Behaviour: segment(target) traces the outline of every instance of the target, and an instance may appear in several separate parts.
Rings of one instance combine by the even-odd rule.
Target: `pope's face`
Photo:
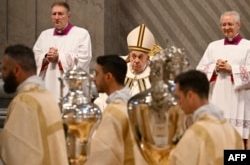
[[[221,17],[220,24],[221,29],[225,37],[230,38],[232,38],[236,36],[239,32],[240,26],[240,22],[236,20],[235,16],[231,15],[225,15]]]
[[[129,54],[129,59],[132,69],[134,73],[140,73],[144,71],[149,62],[149,58],[148,54],[140,51],[131,51]]]
[[[59,30],[63,30],[67,25],[69,21],[70,13],[64,6],[55,5],[57,6],[52,7],[51,14],[52,24],[53,22],[54,28],[55,28]]]

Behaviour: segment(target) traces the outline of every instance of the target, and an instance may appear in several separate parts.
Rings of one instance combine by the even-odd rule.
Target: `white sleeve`
[[[201,59],[196,69],[201,71],[205,73],[207,76],[210,81],[210,79],[215,69],[216,64],[212,58],[210,56],[210,45],[209,45]]]
[[[79,59],[78,60],[78,62],[77,66],[83,69],[88,72],[89,72],[89,67],[92,56],[91,44],[91,40],[90,36],[88,32],[86,32],[85,36],[81,37],[79,43],[79,48],[75,58]]]
[[[232,73],[234,80],[236,88],[237,87],[242,86],[242,84],[245,89],[245,87],[250,88],[248,87],[250,86],[245,84],[250,84],[250,47],[246,52],[245,58],[243,58],[241,63],[240,64],[236,64],[231,66],[232,68]]]
[[[42,48],[42,44],[44,43],[43,39],[44,37],[43,33],[41,33],[36,42],[33,48],[34,53],[35,57],[35,59],[37,67],[37,72],[39,72],[42,66],[43,60],[47,52],[47,50],[43,50]]]

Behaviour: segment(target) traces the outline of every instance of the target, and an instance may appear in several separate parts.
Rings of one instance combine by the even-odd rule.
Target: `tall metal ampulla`
[[[142,154],[147,161],[151,165],[157,165],[166,164],[167,156],[169,152],[168,139],[168,110],[174,105],[176,105],[176,101],[174,95],[174,80],[175,76],[187,68],[188,62],[184,53],[181,49],[174,46],[170,46],[165,49],[161,51],[152,59],[150,64],[151,70],[150,77],[151,85],[150,89],[142,93],[140,93],[131,98],[128,103],[128,110],[129,118],[132,129],[133,134],[137,144]]]
[[[68,84],[69,91],[65,97],[61,101],[62,117],[64,124],[66,132],[66,136],[67,152],[70,165],[83,165],[87,158],[89,151],[89,146],[92,134],[99,124],[101,120],[102,115],[101,114],[101,110],[95,105],[90,101],[91,96],[91,92],[90,85],[92,81],[89,74],[79,68],[76,67],[66,72],[64,76],[64,80]]]

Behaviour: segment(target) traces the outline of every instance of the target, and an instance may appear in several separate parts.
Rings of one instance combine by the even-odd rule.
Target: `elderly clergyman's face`
[[[230,38],[228,39],[235,37],[239,32],[240,26],[240,22],[235,19],[235,16],[231,15],[225,15],[221,18],[220,23],[221,29],[225,37]]]
[[[53,25],[54,23],[54,28],[58,29],[59,30],[63,30],[67,25],[69,21],[70,13],[66,8],[62,6],[57,5],[53,7],[51,13],[51,17]]]
[[[148,64],[149,62],[149,58],[148,54],[145,53],[140,51],[131,51],[129,54],[130,64],[132,68],[133,72],[137,74],[143,72]]]

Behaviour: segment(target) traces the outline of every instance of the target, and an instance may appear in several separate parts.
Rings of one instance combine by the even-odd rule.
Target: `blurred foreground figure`
[[[36,76],[36,65],[33,52],[30,48],[22,45],[16,45],[7,47],[2,58],[2,75],[4,83],[4,88],[5,92],[10,93],[17,91],[17,95],[13,99],[8,108],[8,114],[5,125],[1,133],[0,147],[1,157],[4,163],[8,165],[29,165],[36,165],[40,164],[47,165],[68,165],[67,160],[65,138],[61,118],[60,111],[56,100],[52,94],[46,90],[42,81],[39,77]]]
[[[209,87],[209,83],[206,75],[199,71],[191,70],[186,72],[185,72],[176,77],[175,81],[176,83],[176,88],[175,93],[178,103],[184,112],[188,114],[192,115],[193,124],[189,127],[175,148],[170,153],[168,165],[195,165],[219,165],[223,164],[224,149],[243,149],[243,144],[241,138],[239,134],[223,116],[219,108],[208,102]]]
[[[103,118],[92,139],[90,153],[90,155],[85,165],[134,165],[134,160],[133,143],[129,124],[127,114],[127,102],[130,97],[130,90],[124,86],[124,81],[127,70],[127,66],[125,61],[117,55],[106,55],[104,56],[99,56],[96,61],[95,70],[96,74],[94,79],[98,92],[105,92],[108,96],[107,101],[107,105],[103,111]]]

